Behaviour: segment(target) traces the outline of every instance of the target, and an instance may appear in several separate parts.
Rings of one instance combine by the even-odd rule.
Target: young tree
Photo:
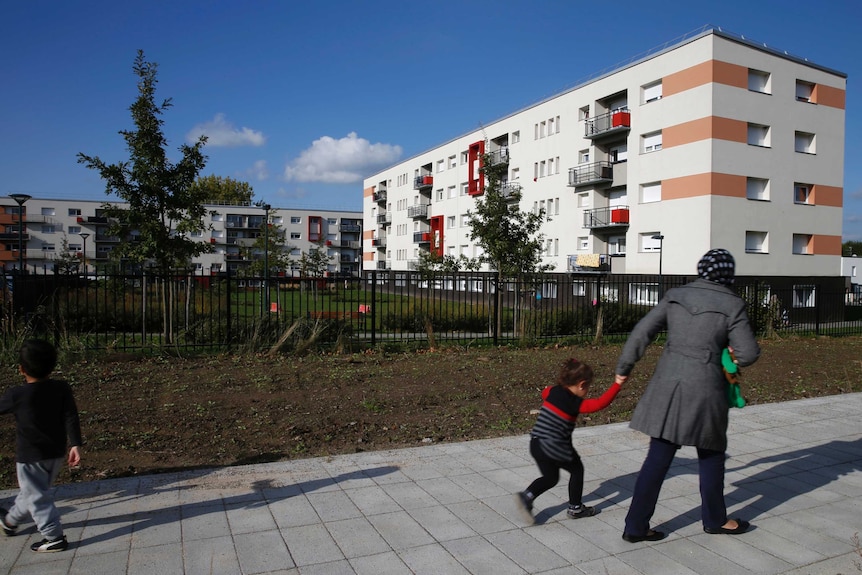
[[[247,256],[252,260],[247,269],[249,275],[263,277],[266,271],[266,266],[270,275],[279,271],[285,271],[290,268],[290,258],[289,254],[293,247],[285,243],[286,232],[277,224],[270,223],[267,231],[266,222],[262,222],[259,233],[254,242],[246,250]]]
[[[300,268],[302,277],[320,278],[324,277],[329,265],[333,258],[327,254],[327,249],[324,240],[321,240],[313,247],[302,253],[300,261]]]
[[[77,253],[73,253],[69,251],[68,237],[64,234],[61,243],[59,254],[55,262],[57,272],[64,275],[69,275],[77,273],[82,267],[82,257]]]
[[[215,202],[232,205],[251,205],[253,198],[253,190],[250,184],[246,182],[235,180],[229,177],[224,177],[212,175],[201,176],[192,183],[191,188],[192,193],[197,197],[204,196],[207,202]]]
[[[113,258],[125,258],[137,264],[153,263],[161,272],[186,267],[192,258],[209,250],[209,245],[189,238],[189,233],[204,230],[205,201],[209,192],[205,187],[192,185],[207,162],[202,150],[207,139],[202,135],[194,145],[180,145],[181,160],[173,164],[168,158],[166,151],[167,141],[162,131],[163,121],[161,115],[172,105],[170,99],[156,104],[157,64],[145,61],[143,51],[139,50],[133,66],[138,82],[139,95],[130,108],[135,129],[120,131],[127,144],[130,159],[109,165],[98,157],[78,153],[78,162],[98,172],[106,184],[106,195],[115,194],[128,203],[128,209],[107,202],[103,209],[110,222],[107,233],[124,241],[135,231],[137,241],[119,243],[112,252]]]

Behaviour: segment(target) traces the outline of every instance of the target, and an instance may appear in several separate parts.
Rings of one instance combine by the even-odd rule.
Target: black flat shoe
[[[729,534],[733,535],[745,533],[750,528],[750,523],[735,517],[734,520],[738,523],[737,527],[732,529],[723,527],[713,528],[704,527],[704,532],[708,534]]]
[[[632,543],[636,543],[646,541],[658,541],[663,539],[667,536],[665,533],[660,531],[650,530],[646,534],[641,536],[637,535],[632,535],[627,533],[623,533],[622,538],[626,541]]]

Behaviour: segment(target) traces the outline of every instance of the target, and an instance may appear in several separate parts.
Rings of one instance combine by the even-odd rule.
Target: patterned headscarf
[[[697,268],[698,275],[702,278],[712,282],[727,286],[733,285],[735,273],[735,261],[731,253],[725,249],[712,249],[704,255],[698,263]]]

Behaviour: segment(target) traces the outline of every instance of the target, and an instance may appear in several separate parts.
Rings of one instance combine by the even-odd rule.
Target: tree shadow
[[[292,484],[277,484],[272,478],[251,482],[251,489],[239,494],[188,503],[167,505],[161,508],[149,508],[145,511],[135,511],[102,517],[94,517],[79,521],[64,522],[64,528],[81,528],[82,532],[87,527],[121,524],[114,528],[80,540],[76,545],[80,547],[97,544],[119,537],[128,537],[132,534],[182,520],[187,520],[212,513],[223,512],[227,509],[248,509],[263,508],[279,501],[305,494],[348,481],[369,479],[386,475],[398,470],[398,466],[383,466],[374,468],[346,472],[336,476],[310,480]],[[208,473],[203,471],[194,471],[162,480],[157,476],[142,477],[140,485],[134,490],[103,491],[100,495],[109,498],[100,507],[108,507],[121,503],[125,504],[137,498],[156,496],[178,490],[197,489],[197,484],[176,485],[176,483],[197,479]],[[87,507],[88,515],[101,505]],[[63,509],[61,515],[73,510]]]

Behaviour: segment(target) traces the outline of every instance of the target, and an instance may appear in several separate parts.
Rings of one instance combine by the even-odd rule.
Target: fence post
[[[821,310],[821,303],[823,299],[823,294],[821,290],[821,285],[815,283],[815,288],[814,292],[815,296],[815,331],[816,335],[820,336]]]
[[[375,323],[376,312],[379,308],[376,300],[377,270],[372,270],[371,275],[371,309],[371,346],[373,350],[376,346],[376,321]]]
[[[232,345],[232,329],[231,306],[231,288],[230,267],[226,266],[225,276],[226,282],[226,342],[228,351]]]
[[[501,296],[500,291],[499,273],[495,273],[491,278],[492,285],[495,287],[494,292],[493,319],[493,325],[492,329],[493,337],[493,345],[498,346],[499,330],[499,316],[500,312],[499,308],[499,304]]]

